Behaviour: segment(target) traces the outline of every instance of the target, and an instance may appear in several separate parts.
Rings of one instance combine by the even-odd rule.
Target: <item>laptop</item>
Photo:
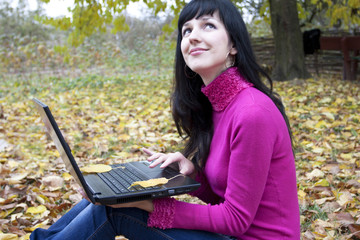
[[[201,184],[187,176],[181,174],[172,168],[168,167],[162,169],[158,166],[150,169],[148,161],[137,161],[111,165],[112,169],[108,172],[98,173],[83,174],[80,169],[73,155],[69,146],[65,140],[48,106],[43,103],[35,97],[33,100],[49,134],[54,142],[67,169],[84,191],[92,203],[99,203],[105,205],[110,205],[129,202],[170,196],[187,193],[196,190]],[[168,179],[167,183],[161,186],[150,187],[130,186],[136,181],[144,181],[157,178],[164,178]]]

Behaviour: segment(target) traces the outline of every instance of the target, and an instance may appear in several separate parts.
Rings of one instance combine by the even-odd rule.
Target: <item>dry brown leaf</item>
[[[334,225],[331,223],[330,222],[319,219],[318,219],[314,222],[315,226],[320,226],[324,228],[328,228],[329,229],[334,228]]]
[[[308,179],[320,178],[324,177],[325,173],[324,175],[324,172],[318,169],[314,169],[311,173],[307,173],[306,175]]]
[[[42,178],[42,182],[50,191],[54,191],[58,190],[62,188],[64,183],[64,179],[62,177],[58,176],[47,176]]]
[[[358,238],[360,238],[360,225],[358,224],[351,224],[350,226],[349,224],[349,229],[351,233]]]
[[[21,183],[21,181],[25,179],[29,173],[27,172],[22,172],[24,173],[20,173],[16,174],[10,178],[8,179],[7,179],[9,184],[11,185]]]
[[[351,224],[354,224],[355,222],[353,217],[350,213],[346,212],[340,212],[336,213],[330,213],[328,216],[331,221],[334,221],[339,223],[345,226],[347,226]]]
[[[328,201],[335,199],[335,197],[327,197],[323,198],[314,200],[315,203],[319,205],[321,205]]]

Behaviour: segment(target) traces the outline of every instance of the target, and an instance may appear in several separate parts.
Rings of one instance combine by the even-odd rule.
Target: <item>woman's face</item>
[[[216,12],[212,15],[204,15],[197,19],[195,18],[188,21],[182,26],[182,34],[181,49],[185,62],[189,68],[201,76],[206,86],[225,70],[232,63],[231,56],[237,53],[236,49],[233,47],[226,29],[219,16],[218,12]]]

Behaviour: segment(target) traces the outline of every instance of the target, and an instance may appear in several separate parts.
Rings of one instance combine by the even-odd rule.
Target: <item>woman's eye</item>
[[[190,32],[191,34],[191,29],[187,28],[188,29],[183,30],[183,36],[188,35]]]
[[[215,29],[216,28],[215,25],[211,24],[212,23],[207,23],[206,25],[205,23],[205,28],[208,29]]]

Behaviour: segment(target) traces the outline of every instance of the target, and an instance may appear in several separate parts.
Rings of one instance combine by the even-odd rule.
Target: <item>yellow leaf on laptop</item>
[[[101,173],[110,171],[112,169],[111,166],[103,164],[93,164],[95,165],[90,165],[79,169],[84,173]]]
[[[133,182],[129,188],[134,186],[138,186],[138,185],[145,188],[148,187],[152,187],[160,185],[163,185],[167,183],[168,181],[168,179],[164,178],[148,179],[150,180],[140,181]]]

